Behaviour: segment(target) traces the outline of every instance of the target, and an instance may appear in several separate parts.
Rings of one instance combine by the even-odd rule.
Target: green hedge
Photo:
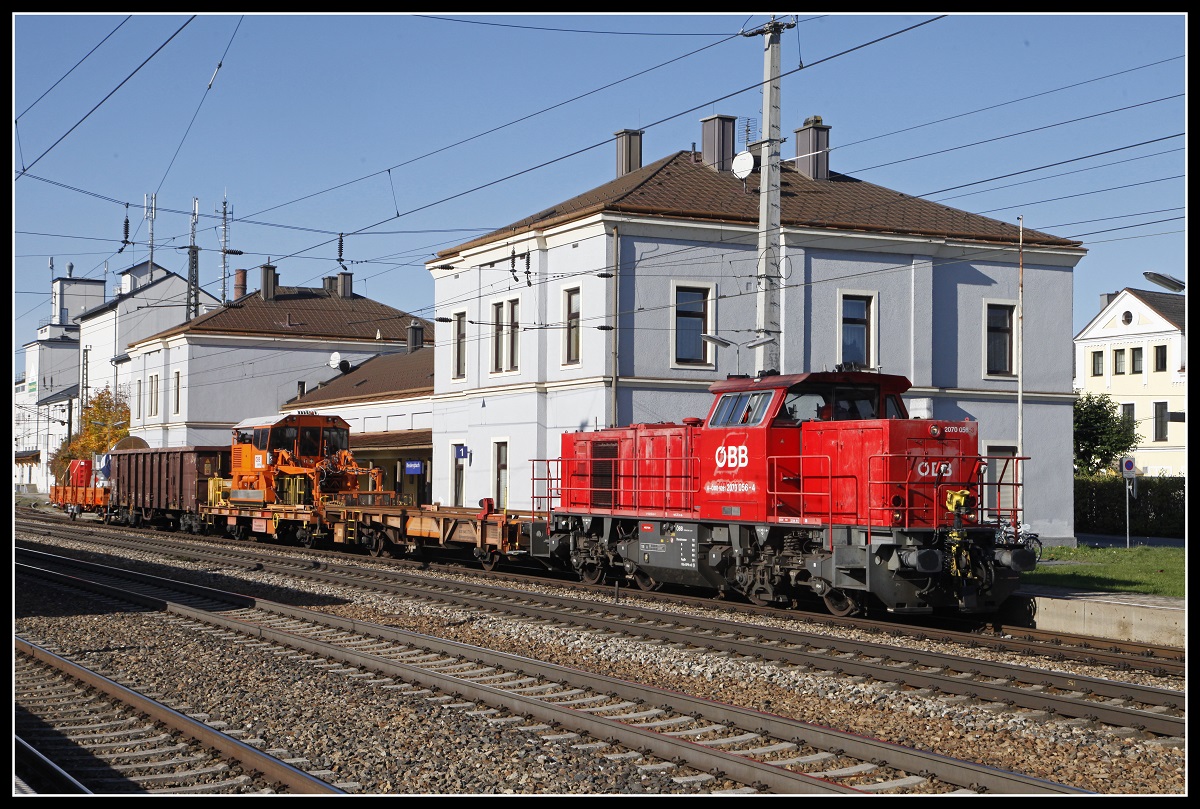
[[[1128,518],[1129,532],[1134,535],[1184,538],[1185,477],[1145,477],[1137,478],[1137,498],[1129,497]],[[1075,529],[1077,533],[1126,534],[1126,505],[1125,480],[1117,475],[1101,478],[1074,478],[1074,501]]]

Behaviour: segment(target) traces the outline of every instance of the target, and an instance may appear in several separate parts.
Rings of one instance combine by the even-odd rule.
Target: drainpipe
[[[611,332],[612,338],[611,349],[612,377],[609,427],[617,426],[617,412],[618,400],[617,396],[618,378],[619,314],[619,262],[620,258],[619,235],[619,227],[614,225],[613,230],[613,247],[614,253],[613,260],[612,299],[613,328]]]

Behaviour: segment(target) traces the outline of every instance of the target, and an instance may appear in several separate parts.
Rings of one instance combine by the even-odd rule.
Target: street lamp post
[[[740,351],[742,347],[755,348],[776,343],[776,338],[770,335],[762,336],[753,339],[742,343],[736,343],[714,335],[704,334],[701,336],[702,340],[719,348],[735,347],[737,352],[737,374],[741,375],[740,364]]]

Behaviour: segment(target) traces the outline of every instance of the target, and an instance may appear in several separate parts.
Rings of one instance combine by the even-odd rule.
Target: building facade
[[[434,279],[438,329],[433,424],[434,498],[448,505],[472,505],[485,496],[508,508],[530,508],[535,495],[534,460],[558,457],[560,436],[566,431],[707,416],[710,384],[732,373],[755,373],[765,355],[775,357],[781,374],[827,369],[846,363],[910,377],[909,408],[915,417],[979,421],[983,453],[1026,456],[1025,519],[1046,537],[1073,537],[1070,317],[1073,267],[1085,253],[1081,244],[928,202],[828,170],[828,127],[815,117],[794,133],[798,156],[781,167],[778,294],[765,299],[759,261],[759,166],[742,178],[733,174],[733,117],[717,115],[702,121],[702,151],[681,151],[643,167],[627,159],[640,151],[640,132],[622,131],[617,137],[619,176],[613,181],[439,255],[427,265]],[[764,321],[763,306],[778,308]]]
[[[68,264],[66,275],[51,280],[51,316],[38,327],[37,339],[23,346],[24,371],[14,380],[14,458],[13,471],[14,491],[22,493],[45,493],[55,483],[49,470],[50,461],[63,442],[78,429],[78,384],[80,353],[78,316],[104,301],[104,280],[74,277],[72,264]]]
[[[263,265],[259,291],[246,293],[246,270],[235,273],[235,298],[227,304],[182,324],[139,340],[128,348],[130,433],[153,447],[228,444],[232,426],[243,419],[278,414],[284,404],[382,353],[407,351],[409,325],[425,321],[354,293],[351,272],[325,278],[320,288],[281,286],[275,266]]]
[[[1074,337],[1076,390],[1107,395],[1118,404],[1123,415],[1135,423],[1140,442],[1132,452],[1139,475],[1186,476],[1186,410],[1187,398],[1186,365],[1185,295],[1156,291],[1127,288],[1101,296],[1099,313]]]

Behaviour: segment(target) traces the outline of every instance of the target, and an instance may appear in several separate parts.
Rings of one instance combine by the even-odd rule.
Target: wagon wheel
[[[312,531],[305,529],[301,529],[296,532],[296,538],[300,545],[311,550],[317,543]]]
[[[479,561],[484,570],[490,572],[495,570],[504,558],[502,555],[494,551],[488,551]]]
[[[599,563],[587,563],[579,571],[580,578],[583,583],[591,585],[599,584],[605,579],[606,573],[606,566]]]
[[[379,557],[390,556],[388,548],[390,544],[385,533],[377,529],[370,532],[367,548],[369,553],[372,557]]]
[[[824,603],[831,614],[838,617],[845,617],[853,615],[861,611],[861,605],[856,598],[839,589],[830,589],[823,597]]]
[[[639,570],[634,573],[634,578],[635,582],[639,588],[644,591],[656,591],[661,588],[662,583],[657,581],[644,572]]]

